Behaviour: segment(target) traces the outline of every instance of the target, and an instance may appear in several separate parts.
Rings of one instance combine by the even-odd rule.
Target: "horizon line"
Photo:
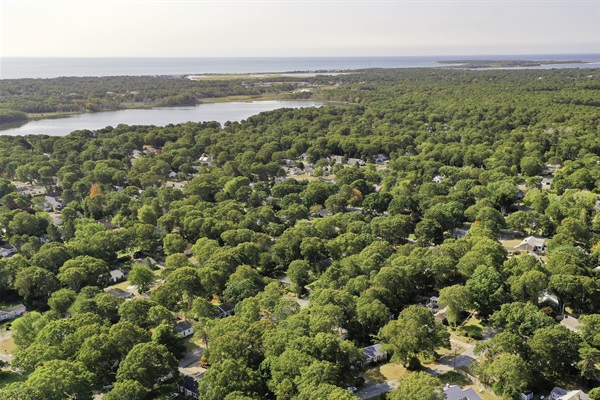
[[[127,59],[138,58],[169,59],[187,59],[191,58],[206,59],[253,59],[260,58],[264,59],[273,58],[282,59],[305,58],[371,58],[420,57],[475,57],[498,56],[540,56],[563,55],[591,55],[600,56],[598,52],[578,52],[574,53],[568,52],[559,52],[555,53],[496,53],[474,54],[432,54],[410,55],[348,55],[320,56],[309,55],[287,56],[116,56],[112,55],[90,56],[8,56],[0,55],[0,59],[19,58],[72,59],[120,58]]]

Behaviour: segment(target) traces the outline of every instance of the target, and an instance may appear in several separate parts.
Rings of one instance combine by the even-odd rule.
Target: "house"
[[[427,302],[427,307],[431,309],[439,307],[438,306],[439,297],[435,296],[431,296],[428,303]]]
[[[205,153],[204,153],[199,157],[198,162],[204,165],[209,165],[212,163],[213,159],[211,156]]]
[[[551,187],[553,180],[553,178],[544,177],[541,181],[541,185],[543,189],[548,189]]]
[[[515,246],[516,251],[517,250],[536,253],[545,253],[547,249],[546,244],[547,238],[538,238],[530,236],[524,239],[519,245]]]
[[[224,318],[230,316],[234,314],[235,304],[227,302],[225,302],[217,306],[220,312],[220,318]]]
[[[581,333],[581,329],[582,323],[578,321],[578,319],[572,316],[565,314],[563,319],[559,323],[564,326],[571,331],[577,333]]]
[[[45,204],[49,206],[51,210],[58,211],[62,210],[63,206],[63,205],[59,198],[58,198],[54,196],[49,196],[47,195],[43,198],[45,198]]]
[[[438,175],[436,175],[432,180],[433,182],[437,184],[441,183],[444,179],[444,176]]]
[[[0,246],[0,256],[5,257],[9,257],[17,252],[17,250],[13,245],[9,244],[5,244]]]
[[[26,308],[23,304],[19,304],[8,308],[0,308],[0,321],[6,320],[13,319],[25,313],[26,312]]]
[[[374,156],[373,155],[374,162],[378,164],[381,164],[389,160],[389,158],[387,155],[383,154],[378,154]]]
[[[173,328],[174,332],[183,338],[193,335],[194,331],[192,324],[188,321],[183,320],[177,323]]]
[[[579,390],[568,391],[565,389],[558,387],[554,387],[551,392],[547,399],[552,400],[590,400],[589,396],[586,395],[583,391]]]
[[[557,309],[560,303],[559,300],[557,296],[551,293],[546,290],[545,290],[539,295],[538,299],[538,303],[539,305],[543,305],[543,304],[551,306]]]
[[[191,397],[195,399],[199,399],[199,395],[198,382],[197,378],[187,375],[185,375],[182,380],[178,384],[178,388],[180,393],[188,397]]]
[[[110,277],[109,282],[112,283],[116,283],[124,279],[125,278],[125,274],[120,270],[119,269],[115,269],[110,271]]]
[[[169,178],[175,178],[177,177],[177,173],[173,171],[171,171],[168,175]]]
[[[375,363],[381,361],[387,360],[387,351],[383,351],[381,344],[377,344],[363,348],[363,352],[365,355],[365,364]]]
[[[349,158],[348,161],[348,165],[353,165],[357,164],[360,166],[365,166],[366,164],[362,159],[354,158]]]
[[[472,388],[464,389],[456,385],[447,385],[442,389],[445,395],[446,400],[481,400],[481,399]]]

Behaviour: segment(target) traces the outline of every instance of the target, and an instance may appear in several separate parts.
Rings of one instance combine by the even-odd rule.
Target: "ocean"
[[[600,67],[600,54],[546,54],[537,55],[418,56],[410,57],[279,57],[245,58],[36,58],[0,57],[0,79],[39,78],[52,78],[66,76],[121,76],[166,75],[187,75],[217,73],[245,73],[339,71],[372,68],[409,68],[442,66],[437,61],[464,59],[487,60],[554,60],[558,61],[575,60],[587,62],[592,64],[563,64],[551,66],[533,67],[542,69],[555,68],[580,67],[595,68]]]

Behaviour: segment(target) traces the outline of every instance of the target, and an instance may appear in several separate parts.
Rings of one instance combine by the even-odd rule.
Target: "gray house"
[[[6,320],[13,319],[25,313],[26,312],[26,308],[23,304],[19,304],[8,308],[0,308],[0,321]]]
[[[387,360],[387,351],[383,351],[381,344],[377,344],[363,348],[363,352],[365,355],[365,364],[375,363],[381,361]]]
[[[456,385],[446,385],[443,390],[446,396],[446,400],[481,400],[481,399],[472,388],[464,389]]]

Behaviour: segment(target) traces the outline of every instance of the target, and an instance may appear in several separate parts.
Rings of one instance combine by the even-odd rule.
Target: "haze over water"
[[[401,57],[299,57],[215,58],[38,58],[4,57],[0,58],[0,79],[39,78],[53,78],[65,76],[112,76],[173,75],[239,73],[351,70],[370,68],[396,68],[441,67],[438,61],[465,59],[478,60],[517,60],[556,61],[575,60],[588,62],[593,64],[563,64],[529,68],[562,68],[573,67],[596,68],[600,67],[599,54],[546,54],[544,55],[489,55],[467,56],[423,56]]]

